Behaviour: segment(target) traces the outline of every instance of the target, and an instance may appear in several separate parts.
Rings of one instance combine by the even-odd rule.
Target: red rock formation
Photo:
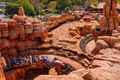
[[[0,80],[6,80],[3,68],[3,63],[0,57]]]
[[[23,7],[20,7],[18,11],[18,15],[21,16],[25,16],[25,13]]]
[[[17,49],[22,50],[23,50],[27,47],[25,46],[30,47],[32,46],[30,45],[25,45],[27,41],[28,42],[30,43],[28,44],[32,44],[35,42],[31,40],[40,40],[44,42],[44,40],[48,37],[48,33],[47,30],[40,20],[37,20],[33,18],[28,18],[30,17],[25,16],[24,11],[22,7],[20,7],[18,14],[19,15],[16,15],[11,19],[7,22],[2,22],[1,20],[0,24],[1,28],[0,26],[0,37],[1,41],[0,44],[0,48],[1,50],[5,48],[13,48],[17,50]]]
[[[5,58],[6,58],[7,62],[9,62],[9,60],[18,55],[18,51],[24,50],[30,48],[34,47],[40,44],[42,39],[43,43],[48,36],[48,32],[44,25],[41,24],[43,23],[39,20],[36,21],[34,18],[30,18],[26,16],[25,16],[23,8],[20,7],[18,14],[19,15],[16,15],[11,19],[8,21],[4,22],[0,21],[0,51]],[[3,69],[2,68],[0,64],[0,80],[5,80],[5,78],[6,76],[6,80],[16,80],[20,79],[20,78],[25,76],[25,70],[23,69],[16,69],[12,71],[8,72],[5,73],[5,76],[4,75]],[[21,53],[24,55],[27,55],[25,54]],[[37,37],[37,41],[36,39]]]

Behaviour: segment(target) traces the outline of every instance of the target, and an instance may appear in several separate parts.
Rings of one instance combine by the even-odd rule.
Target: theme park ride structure
[[[118,23],[116,19],[117,19],[117,13],[115,9],[115,5],[116,5],[115,1],[109,0],[110,1],[106,0],[106,4],[104,10],[104,15],[106,16],[104,16],[106,20],[104,21],[106,25],[104,27],[107,34],[111,35],[112,30],[118,27],[117,26],[116,24]],[[41,38],[41,36],[42,35],[38,35],[39,31],[41,31],[41,28],[37,27],[39,26],[38,23],[39,22],[34,22],[34,23],[36,27],[30,27],[32,26],[29,25],[33,25],[29,23],[25,25],[25,29],[27,36],[25,36],[29,39],[28,40],[32,39],[33,40],[37,40],[34,38],[38,37]],[[17,35],[17,39],[20,39],[20,44],[18,41],[19,44],[17,45],[17,49],[18,47],[20,51],[21,50],[27,45],[25,44],[24,43],[24,34],[21,34],[25,32],[24,31],[22,27],[24,26],[20,26],[18,27],[22,30],[21,31],[17,31],[20,33],[16,33],[20,35]],[[22,20],[26,19],[26,18],[23,12],[21,12],[22,10],[21,8],[21,11],[20,11],[18,16],[14,16],[14,19],[21,22]],[[5,45],[0,48],[1,50],[2,48],[5,49],[6,47],[9,48],[9,45],[10,44],[8,40],[6,40],[6,43],[9,43],[7,44],[6,44]],[[7,80],[15,80],[11,78],[13,77],[17,77],[12,75],[12,76],[10,79],[7,75],[6,77],[8,77]],[[34,28],[35,33],[34,31],[33,33],[35,34],[30,34],[33,32],[30,32],[34,30],[32,29]],[[42,37],[43,40],[45,40],[43,38],[46,37],[46,33],[44,37]],[[2,69],[1,72],[2,73],[4,74]],[[15,22],[13,21],[15,20],[11,21],[13,23]],[[4,75],[3,78],[2,80],[4,80]],[[12,45],[12,48],[14,45],[16,44]],[[14,28],[17,30],[19,29]],[[2,35],[4,31],[5,32],[4,30],[2,33]],[[6,36],[5,34],[4,39]],[[14,49],[13,52],[15,52]],[[60,23],[62,22],[61,20]],[[16,39],[15,37],[14,40]],[[31,19],[30,21],[32,21]],[[3,27],[5,27],[4,25]],[[16,27],[15,25],[14,27]],[[13,39],[12,37],[11,39]],[[5,43],[5,41],[3,42]],[[27,46],[29,46],[28,44]],[[13,25],[12,26],[13,28]],[[38,41],[38,38],[37,39]]]
[[[105,21],[104,21],[106,25],[105,24],[106,32],[107,34],[111,35],[113,30],[117,28],[119,24],[118,19],[118,14],[116,9],[117,7],[117,1],[115,0],[105,0],[104,11],[103,10],[104,13]]]
[[[87,34],[86,32],[85,35],[82,35],[83,37],[80,42],[80,47],[84,53],[85,51],[85,47],[90,41],[95,40],[95,43],[99,35],[100,36],[106,36],[104,35],[109,36],[111,36],[114,29],[115,30],[118,28],[119,24],[119,16],[117,10],[117,4],[116,0],[105,0],[105,4],[102,13],[103,11],[103,15],[102,16],[104,17],[100,18],[99,22],[100,20],[99,24],[100,24],[98,28],[97,30],[97,28],[93,31],[91,32],[90,30]],[[102,25],[101,23],[102,21]]]

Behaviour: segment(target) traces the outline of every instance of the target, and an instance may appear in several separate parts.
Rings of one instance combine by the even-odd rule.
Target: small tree
[[[117,0],[118,3],[120,3],[120,0]]]
[[[97,7],[98,5],[99,0],[90,0],[91,7]]]
[[[61,12],[63,10],[64,10],[69,7],[70,9],[72,6],[72,1],[70,0],[58,0],[58,2],[57,9]]]
[[[72,5],[76,5],[80,6],[81,5],[83,1],[81,0],[70,0],[72,1]]]
[[[35,16],[36,12],[35,14],[35,10],[31,2],[31,0],[20,0],[20,3],[23,7],[25,11],[25,14],[29,16]]]

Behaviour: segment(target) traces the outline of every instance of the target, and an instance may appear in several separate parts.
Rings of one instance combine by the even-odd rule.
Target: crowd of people
[[[7,65],[6,64],[6,69],[9,70],[14,68],[18,68],[26,65],[38,64],[37,63],[41,62],[45,64],[46,64],[46,65],[49,69],[54,68],[56,69],[54,70],[56,70],[58,74],[67,74],[73,70],[75,69],[70,65],[63,62],[55,57],[54,58],[50,58],[46,56],[32,55],[34,56],[29,55],[31,56],[23,57],[19,57],[11,59]]]

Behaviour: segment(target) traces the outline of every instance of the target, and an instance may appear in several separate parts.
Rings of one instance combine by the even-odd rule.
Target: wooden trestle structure
[[[103,9],[105,20],[106,25],[105,26],[107,35],[108,34],[112,34],[113,29],[116,29],[118,27],[119,23],[117,10],[116,9],[117,5],[117,1],[115,0],[105,0],[106,5],[105,3],[104,7],[104,11]]]

